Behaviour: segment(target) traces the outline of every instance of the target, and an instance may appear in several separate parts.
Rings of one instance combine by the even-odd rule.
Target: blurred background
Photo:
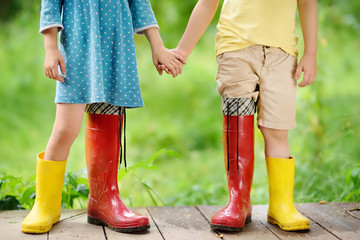
[[[134,206],[166,205],[225,204],[228,198],[222,148],[222,116],[220,110],[220,98],[217,93],[215,80],[216,66],[214,46],[217,22],[221,7],[219,7],[217,15],[189,58],[182,75],[174,79],[170,76],[159,76],[153,66],[150,47],[144,36],[136,36],[136,42],[140,81],[145,104],[144,108],[127,110],[127,151],[128,171],[119,170],[120,193],[127,205]],[[360,149],[359,145],[360,115],[360,96],[359,91],[360,69],[359,65],[360,49],[360,1],[318,0],[319,14],[318,74],[315,83],[308,87],[298,89],[297,104],[297,129],[290,131],[290,142],[291,154],[296,157],[296,172],[294,198],[296,202],[339,201],[360,201]],[[55,82],[46,78],[43,72],[44,49],[42,36],[38,33],[39,23],[40,0],[2,0],[0,13],[0,199],[24,208],[30,208],[34,198],[36,154],[44,150],[52,129],[55,113]],[[196,0],[181,1],[173,0],[162,1],[150,0],[160,27],[160,31],[166,47],[175,48],[184,30]],[[63,205],[67,208],[86,207],[87,186],[84,149],[84,131],[82,130],[72,148],[68,161],[64,190]],[[268,203],[268,190],[264,156],[264,145],[260,131],[256,128],[255,171],[251,196],[255,205]],[[301,56],[303,48],[301,30],[298,23],[297,34],[300,38],[298,47]]]

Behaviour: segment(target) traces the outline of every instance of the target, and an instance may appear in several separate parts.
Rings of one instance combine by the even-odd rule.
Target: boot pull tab
[[[119,108],[119,129],[120,147],[119,164],[119,168],[118,168],[120,171],[122,162],[124,159],[125,171],[127,172],[126,152],[126,108],[120,107]],[[121,131],[122,129],[122,125],[121,116],[123,116],[123,126],[124,124],[123,130],[124,128],[123,135],[123,139],[124,143],[122,146],[122,142],[121,139],[122,135]]]

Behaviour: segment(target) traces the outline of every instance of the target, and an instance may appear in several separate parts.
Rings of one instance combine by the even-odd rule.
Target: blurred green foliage
[[[35,196],[35,186],[33,177],[28,180],[29,181],[24,181],[23,178],[13,176],[5,174],[0,174],[0,210],[9,210],[26,208],[30,208],[33,204]]]
[[[128,110],[127,132],[129,172],[119,171],[119,185],[121,195],[129,206],[155,205],[225,204],[228,197],[222,150],[222,117],[220,111],[220,98],[215,90],[216,84],[214,78],[216,70],[214,44],[218,14],[188,60],[182,75],[175,79],[169,76],[158,76],[152,64],[151,51],[144,37],[136,36],[139,72],[145,108]],[[358,146],[360,126],[360,98],[357,87],[360,74],[358,63],[360,52],[359,38],[360,34],[360,2],[355,1],[320,0],[319,5],[319,35],[318,74],[316,82],[311,86],[298,89],[297,116],[298,128],[290,132],[291,153],[296,157],[296,173],[294,197],[296,202],[335,201],[360,201],[359,184],[359,166],[360,150]],[[0,103],[0,171],[8,182],[14,182],[14,187],[19,186],[16,195],[8,189],[0,198],[11,195],[16,196],[25,208],[29,208],[33,201],[36,154],[44,149],[52,128],[55,112],[54,97],[55,83],[43,76],[43,60],[44,54],[42,36],[38,34],[40,1],[6,0],[1,8],[0,27]],[[192,9],[197,1],[153,1],[152,4],[160,26],[160,32],[167,47],[175,47],[185,28]],[[63,196],[63,207],[84,207],[86,203],[86,188],[84,152],[84,135],[81,131],[70,152],[67,171],[79,173],[67,175]],[[253,203],[268,203],[267,180],[264,160],[262,135],[256,129],[255,169],[252,195]],[[304,45],[299,41],[300,56]],[[296,33],[301,36],[299,26]]]
[[[33,176],[27,180],[19,177],[15,177],[10,175],[0,174],[0,210],[30,209],[33,205],[36,197],[35,176]],[[66,172],[64,179],[64,185],[62,193],[62,207],[67,209],[74,208],[85,208],[89,191],[87,178],[83,171],[76,173]]]
[[[25,1],[15,0],[2,0],[1,4],[2,6],[0,9],[0,19],[2,22],[9,21],[15,17],[21,10],[22,8],[22,3],[26,3]]]

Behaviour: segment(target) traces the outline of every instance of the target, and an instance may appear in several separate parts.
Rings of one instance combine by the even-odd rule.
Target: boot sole
[[[149,223],[148,225],[146,225],[137,227],[127,228],[118,228],[114,227],[102,220],[92,217],[88,216],[87,219],[88,223],[91,224],[96,225],[105,226],[114,231],[119,232],[125,233],[140,232],[148,230],[150,227]]]
[[[224,225],[214,224],[210,224],[211,229],[212,229],[216,231],[222,231],[233,232],[237,232],[242,230],[244,226],[242,227],[232,227]],[[246,224],[252,221],[251,216],[252,215],[248,216],[245,220],[245,224]]]
[[[22,225],[21,230],[22,232],[30,234],[40,234],[49,232],[53,225],[54,224],[49,224],[51,225],[41,226],[24,225]]]
[[[306,230],[310,229],[310,225],[303,225],[291,227],[288,227],[283,225],[278,221],[274,218],[268,215],[267,217],[267,221],[272,224],[274,225],[278,225],[282,230],[289,231],[299,231]]]
[[[49,225],[42,226],[34,225],[22,224],[21,229],[22,232],[32,234],[40,234],[44,233],[49,232],[53,225],[57,223],[59,221],[60,217],[61,216],[57,216]]]

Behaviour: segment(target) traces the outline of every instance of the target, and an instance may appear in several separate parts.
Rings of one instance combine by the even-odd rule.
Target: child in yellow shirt
[[[309,85],[315,80],[317,65],[316,57],[317,47],[317,5],[316,0],[278,0],[271,1],[265,0],[224,0],[219,22],[217,26],[216,47],[218,70],[216,75],[217,89],[222,98],[223,130],[223,139],[225,163],[230,197],[229,204],[212,217],[211,227],[216,230],[239,231],[251,218],[251,206],[250,194],[254,165],[254,115],[257,107],[257,124],[261,131],[265,142],[265,155],[269,184],[269,199],[268,222],[276,224],[284,230],[291,231],[310,229],[310,221],[300,214],[295,207],[293,201],[293,192],[295,165],[295,158],[289,155],[288,130],[295,128],[296,100],[297,81],[304,72],[303,80],[297,86],[304,87]],[[193,11],[186,29],[182,38],[174,52],[186,59],[211,21],[218,7],[219,0],[199,0]],[[304,53],[298,64],[296,46],[298,38],[294,35],[296,6],[298,8],[305,46]]]

